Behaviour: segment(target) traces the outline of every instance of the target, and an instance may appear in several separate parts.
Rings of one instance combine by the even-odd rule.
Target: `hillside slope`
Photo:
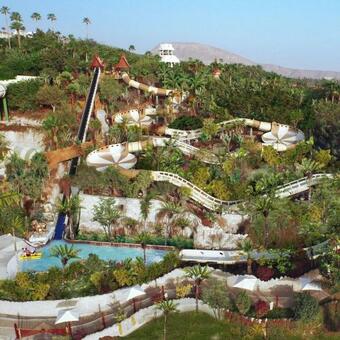
[[[176,56],[181,60],[185,61],[191,58],[200,60],[206,64],[209,64],[215,60],[220,61],[221,59],[225,63],[238,63],[246,65],[261,65],[264,70],[274,72],[287,77],[298,78],[307,78],[316,79],[329,78],[340,79],[340,72],[333,71],[313,70],[297,69],[289,68],[271,64],[260,64],[250,60],[241,56],[225,50],[204,44],[198,43],[192,43],[172,42],[175,49]],[[157,55],[158,51],[158,45],[151,52]]]

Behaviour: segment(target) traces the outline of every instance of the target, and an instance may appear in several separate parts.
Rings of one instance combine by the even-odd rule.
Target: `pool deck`
[[[9,276],[8,269],[7,267],[10,260],[14,257],[16,253],[14,247],[14,240],[16,243],[17,249],[19,250],[28,245],[20,238],[16,237],[15,240],[11,234],[6,234],[8,235],[4,235],[0,236],[0,279],[7,279]]]
[[[100,241],[80,240],[76,240],[64,239],[64,241],[69,243],[76,244],[87,244],[99,246],[107,246],[118,247],[137,248],[141,248],[141,244],[137,243],[133,243],[115,242],[104,242]],[[171,251],[177,249],[173,246],[157,245],[148,245],[147,243],[146,248],[146,249],[163,250],[167,250]]]

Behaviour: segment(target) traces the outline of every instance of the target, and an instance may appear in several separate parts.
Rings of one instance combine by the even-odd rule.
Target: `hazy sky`
[[[45,30],[49,25],[45,18],[47,13],[53,13],[57,16],[56,29],[65,34],[73,34],[78,37],[85,37],[85,25],[81,23],[84,16],[91,18],[90,37],[107,44],[126,48],[133,43],[139,53],[154,48],[159,42],[176,41],[205,43],[225,49],[261,63],[271,63],[291,67],[340,71],[340,0],[157,0],[0,0],[0,6],[6,5],[13,11],[17,11],[22,14],[26,28],[31,31],[35,26],[29,16],[35,11],[43,15],[43,19],[38,25]]]

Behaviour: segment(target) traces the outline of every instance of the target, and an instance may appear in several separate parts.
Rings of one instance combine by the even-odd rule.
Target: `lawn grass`
[[[167,340],[234,340],[243,339],[252,340],[256,339],[260,340],[264,339],[263,334],[252,328],[227,321],[219,321],[204,313],[186,312],[188,313],[175,313],[170,315],[168,319],[167,334]],[[156,319],[124,338],[126,339],[137,340],[163,340],[163,317]],[[288,331],[283,329],[278,328],[269,332],[267,339],[274,340],[306,340],[306,336],[300,335],[298,330],[292,330]],[[331,335],[329,334],[321,334],[317,336],[308,336],[308,339],[321,340],[339,339],[338,334]]]
[[[248,330],[243,331],[239,326],[223,321],[219,321],[204,313],[186,312],[188,313],[175,313],[170,315],[168,319],[167,335],[167,340],[177,339],[175,340],[192,339],[198,340],[209,339],[241,339],[242,335],[246,334]],[[127,339],[150,339],[154,340],[163,339],[163,317],[154,320],[133,333],[125,338]]]

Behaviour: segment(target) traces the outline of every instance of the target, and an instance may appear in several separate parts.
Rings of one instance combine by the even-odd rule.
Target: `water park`
[[[330,86],[340,89],[339,82],[287,78],[257,67],[215,61],[208,65],[197,60],[179,61],[171,44],[160,44],[159,55],[133,53],[133,49],[117,49],[88,40],[61,37],[58,32],[37,30],[33,35],[10,38],[11,51],[0,52],[5,63],[0,68],[0,159],[0,339],[38,339],[42,334],[49,339],[112,339],[120,337],[148,339],[169,336],[195,339],[209,331],[218,334],[218,338],[249,339],[307,339],[337,338],[339,328],[339,171],[338,119],[333,119],[340,110]],[[17,55],[15,68],[9,61],[14,50]],[[29,61],[29,52],[40,62]],[[49,57],[40,46],[44,40]],[[7,40],[0,37],[0,43],[7,47]],[[185,323],[191,325],[184,336]]]

